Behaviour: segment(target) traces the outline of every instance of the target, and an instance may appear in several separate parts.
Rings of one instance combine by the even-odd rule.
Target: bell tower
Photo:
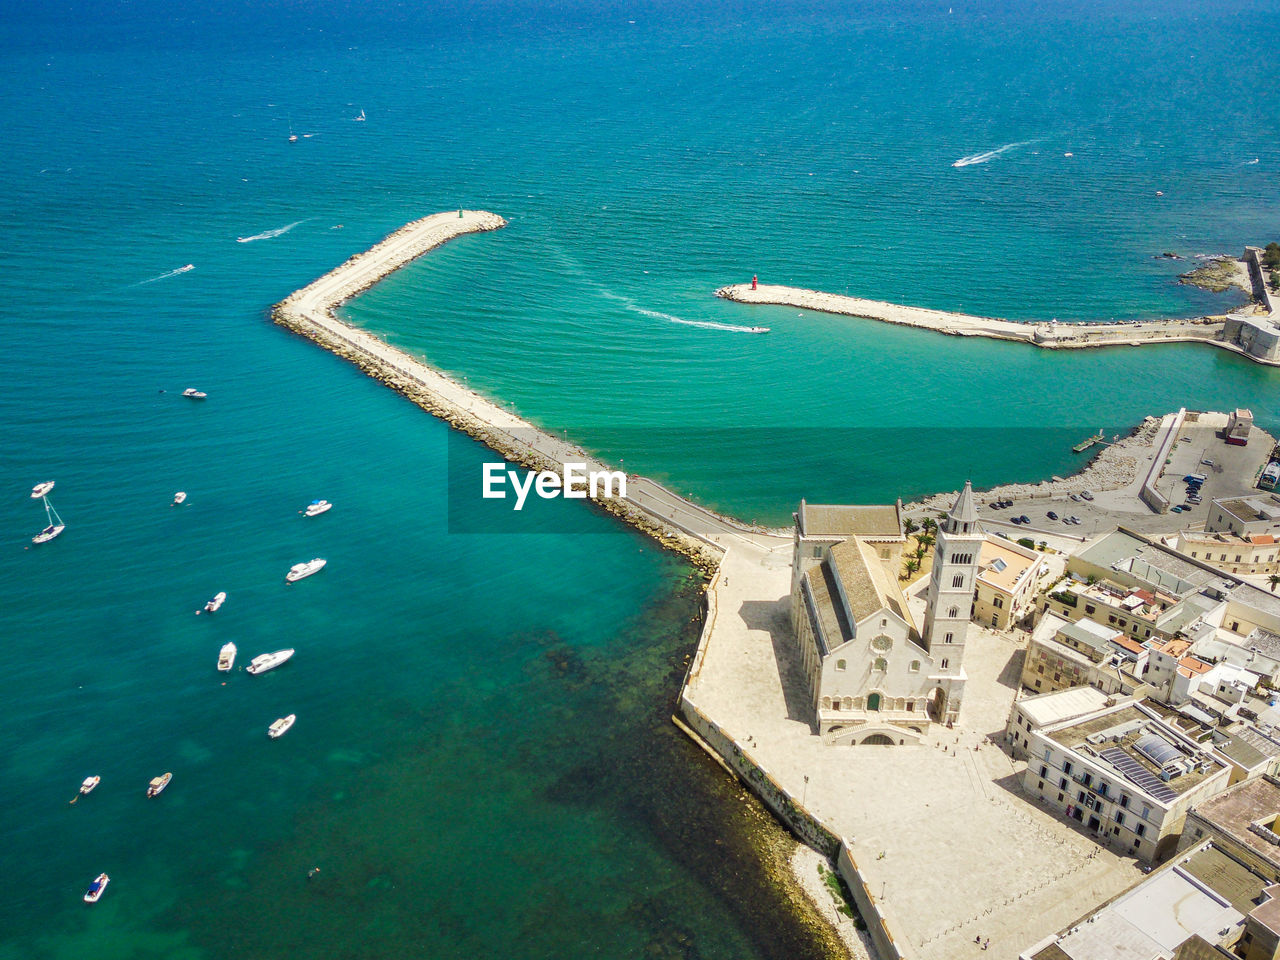
[[[969,627],[984,536],[979,524],[971,483],[967,481],[946,517],[938,527],[932,571],[928,588],[926,612],[921,641],[934,659],[935,678],[943,695],[937,703],[937,720],[954,719],[958,712],[964,684],[963,658],[967,631]]]

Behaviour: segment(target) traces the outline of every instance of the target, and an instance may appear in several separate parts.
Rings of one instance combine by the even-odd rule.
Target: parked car
[[[1070,493],[1069,498],[1073,501],[1080,502],[1082,498],[1078,493]]]
[[[1031,521],[1029,517],[1025,515],[1021,515],[1019,519],[1020,519],[1021,523],[1025,524],[1029,524]]]
[[[1180,505],[1176,505],[1170,508],[1172,513],[1180,513],[1184,511],[1184,507]]]
[[[1210,467],[1214,466],[1214,460],[1210,458],[1206,458],[1199,461],[1203,465],[1210,466]]]
[[[1055,520],[1055,521],[1059,519],[1057,514],[1053,511],[1047,511],[1047,518],[1051,520]]]
[[[1074,515],[1066,518],[1065,522],[1073,525],[1077,525],[1082,522],[1080,518]]]
[[[1084,500],[1091,501],[1095,498],[1089,490],[1081,491],[1081,496]]]
[[[1021,525],[1020,524],[1023,522],[1021,517],[1012,517],[1010,522]]]

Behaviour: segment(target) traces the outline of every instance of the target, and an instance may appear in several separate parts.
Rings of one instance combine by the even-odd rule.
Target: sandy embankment
[[[874,947],[866,933],[857,929],[853,920],[840,914],[832,892],[827,888],[819,871],[819,867],[834,872],[834,867],[825,857],[803,843],[799,843],[789,862],[790,869],[797,883],[806,897],[821,916],[839,936],[841,941],[855,960],[870,960],[876,956]]]

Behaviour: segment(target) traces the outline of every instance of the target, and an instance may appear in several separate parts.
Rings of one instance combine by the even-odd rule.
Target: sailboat
[[[46,509],[48,524],[39,534],[32,538],[32,543],[39,544],[47,542],[55,538],[65,529],[65,525],[51,504],[46,496],[42,498]]]
[[[291,122],[289,120],[289,138],[288,138],[290,142],[298,142],[298,136],[292,131]]]
[[[359,122],[365,122],[367,119],[365,112],[362,107],[359,116],[353,118],[354,121]]]

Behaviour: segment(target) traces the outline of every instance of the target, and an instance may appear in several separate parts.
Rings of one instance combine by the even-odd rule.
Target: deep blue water
[[[1023,319],[1163,316],[1226,309],[1238,301],[1180,287],[1159,252],[1214,253],[1276,238],[1280,157],[1264,91],[1278,88],[1273,5],[1109,4],[1087,17],[1066,4],[543,5],[496,0],[459,10],[354,4],[66,5],[11,9],[0,24],[0,220],[7,234],[0,300],[0,626],[9,654],[0,735],[1,842],[10,879],[0,900],[0,957],[455,956],[796,956],[803,949],[745,853],[726,853],[711,834],[740,829],[716,794],[718,780],[665,724],[697,605],[686,567],[606,519],[565,504],[542,535],[471,535],[450,531],[447,508],[479,493],[469,480],[485,453],[339,360],[269,324],[269,305],[409,219],[462,205],[498,211],[510,227],[450,243],[350,305],[346,313],[550,426],[736,514],[781,520],[799,497],[871,501],[1067,470],[1076,436],[1175,408],[1247,405],[1272,429],[1280,373],[1198,346],[1056,354],[713,299],[714,287],[748,277]],[[295,661],[265,677],[215,674],[216,649],[229,638],[248,656],[293,645]],[[48,478],[68,532],[43,548],[27,548],[45,515],[25,491]],[[287,566],[319,554],[330,564],[317,578],[285,588]],[[114,883],[93,909],[78,898],[101,869]],[[289,711],[300,718],[286,738],[269,743],[265,724]],[[176,773],[163,798],[142,799],[148,777]],[[66,802],[90,772],[103,786],[75,807]],[[230,597],[215,618],[192,613],[218,589]],[[314,521],[296,514],[314,496],[338,505]],[[210,393],[202,404],[176,396],[187,385]],[[722,328],[770,325],[767,337]]]

